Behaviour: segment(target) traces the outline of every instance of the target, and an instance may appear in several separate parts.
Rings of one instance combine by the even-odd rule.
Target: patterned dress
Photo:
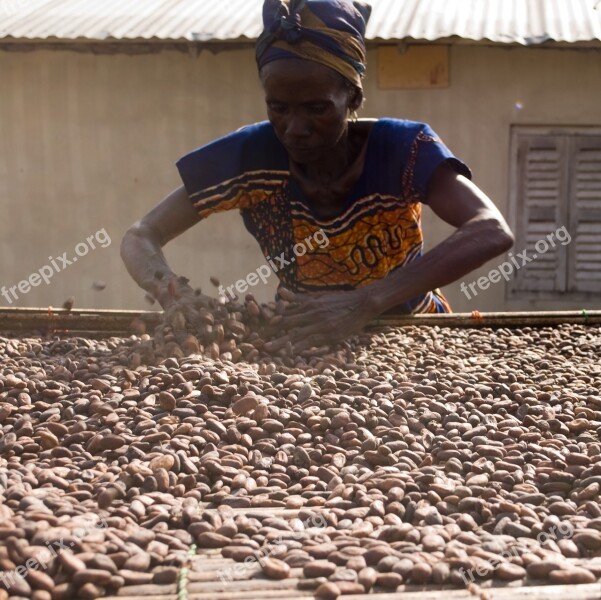
[[[288,156],[268,121],[249,126],[187,154],[176,163],[190,199],[201,218],[226,210],[238,209],[249,232],[254,236],[272,267],[278,267],[274,257],[285,257],[276,272],[281,284],[293,291],[305,292],[354,289],[378,280],[421,256],[423,247],[421,223],[421,204],[426,202],[427,185],[434,170],[445,160],[461,174],[471,178],[470,170],[454,156],[427,124],[404,120],[381,119],[374,122],[368,138],[363,171],[346,200],[342,213],[332,218],[321,218],[315,215],[300,188],[290,174]],[[399,313],[451,312],[448,303],[437,289],[404,303],[393,310]],[[325,236],[329,244],[315,244]]]

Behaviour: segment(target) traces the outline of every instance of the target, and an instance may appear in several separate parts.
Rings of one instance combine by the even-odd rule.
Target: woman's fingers
[[[198,311],[195,307],[188,305],[183,306],[183,310],[185,317],[190,329],[197,334],[201,331],[203,324],[202,319]]]
[[[324,345],[328,345],[332,344],[333,340],[327,336],[323,334],[319,333],[314,333],[307,335],[302,339],[295,341],[293,345],[295,353],[301,353],[311,348],[319,347]]]
[[[279,287],[278,292],[279,296],[284,300],[290,302],[297,302],[298,294],[295,293],[291,291],[284,287]]]
[[[324,337],[320,334],[311,334],[294,339],[291,335],[286,335],[266,343],[263,348],[270,353],[275,353],[284,348],[290,343],[294,352],[299,353],[309,348],[319,346],[325,343]]]
[[[286,314],[279,323],[279,327],[284,330],[287,330],[295,328],[301,328],[305,326],[314,326],[319,319],[319,313],[315,311],[307,312],[290,315]]]
[[[270,337],[289,330],[292,328],[302,326],[306,324],[314,324],[317,316],[314,312],[306,312],[310,309],[305,308],[304,310],[296,311],[291,315],[288,310],[283,314],[273,317],[264,329],[266,335]]]
[[[185,314],[185,307],[177,303],[170,312],[166,320],[171,327],[177,343],[181,345],[187,336],[187,320]]]
[[[312,347],[320,345],[319,339],[320,335],[312,335],[308,336],[302,340],[298,341],[293,345],[294,349],[294,352],[299,354],[308,349]]]
[[[311,301],[307,301],[302,303],[287,307],[284,313],[284,318],[287,316],[293,316],[305,313],[310,310],[313,310],[313,305],[309,302]]]
[[[299,354],[311,348],[316,348],[326,346],[330,346],[337,341],[339,336],[334,335],[324,330],[324,324],[312,319],[312,324],[304,327],[299,327],[287,330],[287,334],[270,341],[265,344],[264,349],[268,352],[273,353],[285,348],[288,344],[292,344],[292,348],[295,353]]]
[[[311,324],[293,329],[289,330],[291,341],[295,344],[308,340],[311,342],[315,341],[319,336],[319,340],[328,340],[332,338],[330,331],[323,322],[313,319]]]

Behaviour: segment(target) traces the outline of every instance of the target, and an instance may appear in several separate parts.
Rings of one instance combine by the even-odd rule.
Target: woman
[[[246,127],[185,156],[177,164],[184,184],[130,229],[122,242],[122,256],[133,279],[156,296],[166,310],[178,307],[192,317],[193,290],[169,269],[160,247],[212,213],[238,208],[249,231],[254,235],[266,257],[287,257],[278,273],[281,294],[293,303],[280,325],[299,349],[326,344],[356,332],[383,312],[449,312],[449,306],[437,288],[453,282],[511,247],[513,238],[507,224],[490,199],[470,181],[470,170],[454,157],[427,124],[392,119],[358,120],[354,115],[363,103],[362,79],[365,71],[365,29],[370,7],[350,0],[266,0],[263,8],[264,31],[257,43],[257,62],[270,121]],[[457,228],[449,238],[422,256],[421,204],[427,204],[441,219]],[[328,246],[309,249],[304,256],[290,260],[291,248],[321,230],[329,238]]]

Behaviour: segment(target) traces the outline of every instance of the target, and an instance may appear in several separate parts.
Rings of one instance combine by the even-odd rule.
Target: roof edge
[[[184,46],[188,48],[219,48],[228,49],[254,46],[256,39],[244,36],[230,39],[193,40],[185,38],[161,38],[157,37],[119,38],[114,37],[100,38],[77,37],[73,38],[51,37],[44,38],[7,36],[0,38],[0,48],[6,46],[74,46],[85,45],[131,47],[146,45],[162,48],[170,46]],[[374,38],[367,40],[368,48],[383,46],[412,44],[419,45],[489,46],[509,48],[601,48],[601,39],[593,39],[573,41],[557,41],[549,39],[537,43],[520,40],[502,42],[488,38],[472,39],[459,36],[432,39],[416,38],[409,37],[403,38]]]

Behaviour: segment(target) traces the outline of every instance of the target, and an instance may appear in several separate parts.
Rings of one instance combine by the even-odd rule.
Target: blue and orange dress
[[[189,153],[176,163],[189,198],[201,218],[226,210],[239,209],[248,231],[256,238],[265,257],[287,256],[289,264],[277,271],[280,284],[295,292],[348,290],[371,284],[421,256],[423,248],[421,221],[421,204],[426,202],[426,189],[433,171],[445,160],[461,174],[471,178],[469,168],[454,156],[427,124],[398,119],[381,119],[374,122],[368,137],[363,171],[347,198],[342,213],[331,219],[317,218],[290,172],[288,155],[269,122],[251,125]],[[395,313],[450,313],[450,307],[440,291],[435,290],[410,300],[395,308]],[[320,232],[330,241],[326,248],[311,243],[302,256],[292,255],[292,248]]]

